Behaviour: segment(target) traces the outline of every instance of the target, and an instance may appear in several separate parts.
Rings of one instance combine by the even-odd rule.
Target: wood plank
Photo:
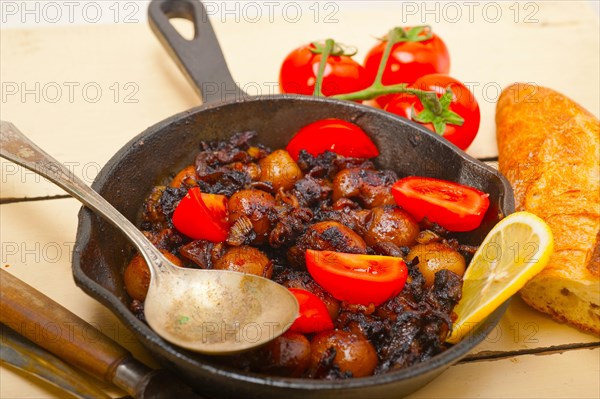
[[[438,378],[408,398],[412,399],[425,398],[564,398],[600,398],[600,349],[583,349],[556,354],[520,356],[496,361],[486,361],[461,364],[451,367]]]
[[[482,108],[481,132],[469,152],[477,156],[496,156],[494,119],[495,90],[519,79],[561,90],[598,116],[600,107],[600,65],[597,15],[583,2],[530,2],[518,4],[520,14],[515,22],[515,3],[495,2],[484,13],[482,5],[474,7],[471,22],[468,7],[457,2],[462,17],[453,21],[450,8],[442,3],[371,1],[326,3],[337,6],[334,23],[324,23],[324,8],[316,22],[308,1],[302,5],[302,18],[296,22],[285,21],[278,12],[272,21],[263,17],[257,23],[243,18],[238,22],[218,10],[211,18],[234,76],[247,91],[269,93],[276,85],[279,63],[292,48],[311,40],[333,36],[341,42],[359,46],[359,61],[374,43],[373,37],[400,23],[415,24],[430,23],[445,40],[452,55],[452,75],[472,85]],[[93,24],[47,29],[2,29],[0,36],[0,79],[3,86],[2,118],[10,120],[90,184],[108,158],[138,132],[166,117],[199,104],[199,100],[150,32],[142,18],[139,23],[103,26]],[[79,203],[71,198],[0,205],[1,266],[68,308],[132,351],[143,362],[155,364],[150,355],[109,311],[83,293],[72,281],[70,265]],[[600,397],[599,376],[600,350],[581,349],[543,355],[523,355],[506,359],[465,363],[455,366],[412,397]],[[516,297],[496,330],[474,351],[473,356],[509,355],[516,351],[549,350],[553,347],[594,344],[598,338],[558,323],[526,306]],[[60,189],[2,159],[0,199],[64,195]],[[60,398],[62,394],[2,365],[0,369],[0,397]],[[22,89],[33,89],[33,94],[7,94],[7,87]],[[96,103],[89,97],[98,86],[103,92]],[[501,17],[492,23],[492,10],[500,6]],[[59,101],[51,101],[57,86],[63,90]],[[407,5],[418,7],[407,17]],[[75,89],[71,102],[68,84]],[[91,90],[84,95],[83,86]]]
[[[77,219],[80,203],[73,199],[61,199],[0,205],[0,237],[2,237],[0,255],[0,267],[29,284],[85,320],[106,335],[119,343],[133,353],[136,358],[151,366],[157,366],[156,362],[139,343],[128,329],[106,308],[87,295],[75,285],[71,271],[71,255],[74,247]],[[56,390],[45,383],[24,381],[25,374],[1,365],[0,370],[0,398],[23,397],[56,397]],[[94,330],[89,330],[89,339],[93,342],[96,333]],[[108,391],[115,394],[119,391],[113,389]],[[104,383],[105,389],[110,387]]]
[[[17,203],[0,205],[0,235],[2,239],[1,267],[33,286],[89,322],[110,337],[118,341],[146,363],[154,364],[149,354],[137,342],[131,333],[105,308],[82,292],[74,283],[71,275],[70,262],[75,235],[77,213],[80,206],[76,200],[69,199]],[[500,324],[498,335],[494,333],[479,346],[475,352],[481,354],[487,352],[504,352],[527,348],[545,348],[557,345],[595,342],[596,338],[550,320],[529,309],[519,301],[515,301]],[[0,397],[10,397],[4,388],[11,389],[22,380],[19,374],[9,372],[5,374],[1,368],[3,381],[0,388]],[[532,335],[527,323],[532,323],[539,329]],[[32,388],[36,395],[41,395],[38,384],[34,384]],[[547,369],[546,378],[552,379],[552,370]],[[519,336],[515,338],[517,331]]]
[[[279,64],[291,49],[312,40],[328,37],[359,47],[357,59],[362,60],[379,35],[395,25],[431,23],[446,41],[452,56],[451,74],[471,85],[480,103],[482,114],[481,132],[469,151],[474,156],[496,155],[494,119],[495,102],[499,89],[514,81],[526,81],[548,86],[563,92],[597,114],[600,106],[599,60],[596,51],[599,46],[597,17],[585,2],[528,2],[528,10],[522,3],[518,17],[513,2],[497,2],[486,8],[457,4],[461,17],[453,17],[453,10],[442,3],[409,3],[417,8],[409,11],[402,2],[364,2],[342,1],[326,3],[335,7],[334,20],[326,24],[324,8],[316,22],[309,3],[303,5],[301,17],[297,22],[286,21],[279,10],[272,19],[264,17],[257,22],[244,17],[237,22],[221,10],[215,11],[212,20],[234,77],[247,92],[266,94],[276,91]],[[5,29],[0,36],[0,70],[3,84],[2,117],[12,121],[36,141],[86,180],[91,181],[110,157],[131,138],[149,126],[171,115],[200,104],[194,92],[155,39],[144,21],[138,23],[115,25],[88,25],[43,29]],[[0,198],[17,198],[63,194],[61,190],[2,160],[2,187]],[[500,15],[496,22],[493,11]]]

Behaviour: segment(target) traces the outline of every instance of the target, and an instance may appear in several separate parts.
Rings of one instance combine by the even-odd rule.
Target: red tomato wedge
[[[299,315],[291,326],[289,330],[292,331],[306,334],[324,331],[333,329],[333,323],[326,307],[326,306],[321,299],[307,290],[296,288],[288,288],[296,298],[299,304]]]
[[[379,152],[376,146],[365,132],[358,126],[354,124],[340,119],[331,118],[314,122],[301,128],[294,136],[287,145],[286,149],[293,159],[297,162],[300,151],[303,149],[315,156],[329,150],[343,156],[361,158],[369,158],[378,156]]]
[[[474,188],[457,183],[439,179],[413,176],[404,178],[396,182],[392,187],[392,193],[397,204],[404,209],[419,221],[425,217],[450,231],[460,232],[473,230],[479,226],[489,206],[489,195]]]
[[[351,254],[329,251],[318,251],[308,249],[305,255],[307,269],[316,282],[337,299],[356,304],[368,305],[372,303],[377,306],[398,294],[403,289],[408,273],[407,267],[401,258],[375,255]]]
[[[221,242],[227,239],[229,229],[227,208],[227,197],[222,195],[202,193],[198,187],[194,187],[188,191],[186,195],[177,206],[173,215],[173,223],[177,230],[189,237],[198,240],[207,240],[213,242]]]

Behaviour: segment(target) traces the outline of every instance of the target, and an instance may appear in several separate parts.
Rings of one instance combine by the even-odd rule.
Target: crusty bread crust
[[[584,330],[600,334],[600,273],[598,265],[600,232],[600,123],[597,118],[566,96],[547,88],[522,83],[512,85],[504,90],[497,105],[496,118],[500,170],[510,182],[515,192],[516,209],[529,211],[544,219],[551,229],[554,237],[554,252],[547,267],[529,282],[520,292],[524,301],[534,308],[551,315],[557,320],[570,323]]]

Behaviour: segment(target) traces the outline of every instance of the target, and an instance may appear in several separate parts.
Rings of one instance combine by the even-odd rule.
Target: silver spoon
[[[257,347],[275,338],[287,330],[298,314],[298,304],[294,296],[284,287],[268,279],[259,276],[229,271],[192,269],[177,267],[165,258],[137,228],[102,197],[61,164],[38,147],[21,133],[12,123],[0,121],[0,156],[42,175],[62,188],[121,230],[131,241],[149,265],[151,280],[144,307],[146,320],[152,329],[164,339],[178,346],[197,352],[208,354],[230,354]]]

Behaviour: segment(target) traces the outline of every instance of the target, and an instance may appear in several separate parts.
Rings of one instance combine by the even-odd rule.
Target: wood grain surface
[[[365,1],[302,3],[300,18],[294,21],[280,12],[286,1],[270,15],[257,16],[240,4],[238,16],[226,14],[217,1],[211,19],[234,77],[247,92],[275,93],[280,62],[291,49],[311,40],[329,37],[358,46],[361,60],[378,37],[395,25],[430,23],[445,40],[452,57],[451,75],[472,85],[483,111],[480,133],[468,152],[479,157],[496,156],[494,109],[500,89],[515,81],[533,82],[564,92],[597,116],[600,108],[600,39],[597,13],[585,2],[453,2],[454,7],[442,2],[430,2],[427,9],[423,2]],[[73,171],[90,184],[103,164],[127,141],[147,127],[175,113],[200,104],[197,97],[152,34],[145,21],[145,10],[139,10],[132,23],[105,25],[89,23],[21,29],[0,29],[1,118],[12,122],[48,152],[71,167]],[[495,398],[513,397],[600,398],[600,339],[554,322],[515,299],[496,330],[464,361],[412,396],[416,398]],[[79,203],[43,179],[2,159],[0,202],[1,267],[65,306],[131,351],[136,357],[153,366],[155,362],[114,315],[74,286],[70,266]],[[0,367],[0,398],[61,398],[65,394],[4,365]],[[114,397],[120,393],[103,386]]]

